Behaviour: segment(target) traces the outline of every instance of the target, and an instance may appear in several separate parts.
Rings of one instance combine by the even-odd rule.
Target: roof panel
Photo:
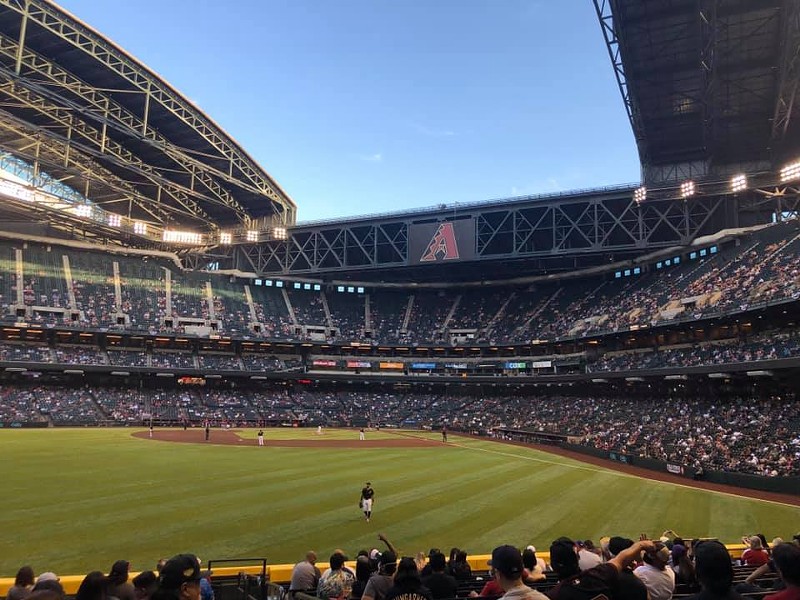
[[[286,193],[245,151],[205,114],[154,73],[97,32],[47,0],[0,0],[0,95],[7,99],[0,110],[0,122],[24,124],[46,138],[52,153],[65,148],[68,138],[71,152],[83,154],[84,163],[119,178],[121,187],[129,190],[144,216],[158,203],[173,204],[164,208],[179,221],[206,228],[247,222],[260,216],[274,215],[279,222],[294,223],[296,206]],[[14,74],[20,41],[24,51],[19,79]],[[22,18],[27,18],[24,40],[20,40]],[[83,181],[80,173],[72,174],[76,182]]]

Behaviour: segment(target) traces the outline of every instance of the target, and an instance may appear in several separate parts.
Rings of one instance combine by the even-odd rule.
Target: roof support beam
[[[236,146],[220,128],[175,91],[126,54],[89,29],[73,19],[45,0],[0,0],[0,5],[27,17],[33,23],[90,56],[107,69],[123,79],[134,88],[145,94],[149,90],[153,101],[158,103],[175,117],[189,126],[224,159],[233,161],[242,178],[254,184],[261,193],[283,208],[283,213],[295,215],[296,206],[280,187],[240,148]]]
[[[614,0],[593,0],[597,15],[606,43],[607,48],[612,64],[622,98],[636,141],[641,163],[646,165],[648,156],[646,140],[643,122],[638,107],[627,80],[623,63],[623,56],[625,52],[625,46],[620,29],[614,18],[614,12],[613,8]]]
[[[779,152],[784,150],[783,146],[786,140],[786,135],[792,122],[793,113],[797,111],[796,104],[797,92],[800,85],[800,3],[790,0],[785,0],[783,9],[785,13],[782,19],[784,26],[782,33],[781,56],[779,70],[779,82],[773,121],[772,134],[773,145],[779,146],[773,149]]]

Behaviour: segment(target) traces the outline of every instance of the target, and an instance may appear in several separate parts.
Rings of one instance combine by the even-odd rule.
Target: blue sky
[[[626,183],[640,179],[636,149],[591,0],[234,0],[60,0],[61,5],[143,61],[209,114],[271,174],[298,204],[300,221],[392,211],[427,206]]]

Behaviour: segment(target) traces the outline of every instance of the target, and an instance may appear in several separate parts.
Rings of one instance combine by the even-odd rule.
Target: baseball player
[[[365,487],[362,488],[359,506],[364,513],[366,522],[370,521],[374,496],[374,490],[371,486],[371,482],[366,482]]]

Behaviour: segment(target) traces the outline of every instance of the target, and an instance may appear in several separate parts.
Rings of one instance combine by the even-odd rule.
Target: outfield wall
[[[705,471],[700,479],[707,482],[749,489],[786,494],[800,495],[800,477],[767,477],[749,474],[718,471]],[[665,472],[691,479],[695,479],[695,468],[649,458],[645,458],[612,451],[603,450],[582,445],[564,442],[559,445],[564,449],[587,455],[605,459],[611,462],[615,462],[644,468],[652,471]]]
[[[294,564],[267,565],[267,578],[271,583],[282,584],[288,584],[291,579],[291,574]],[[212,563],[214,577],[221,577],[236,576],[242,572],[254,575],[260,575],[262,566],[226,567],[214,567]],[[59,578],[67,594],[74,595],[83,579],[83,575],[67,575]],[[468,561],[473,571],[488,571],[489,567],[487,563],[491,557],[490,553],[485,555],[472,555],[468,557]],[[0,597],[4,598],[14,582],[14,578],[0,578]],[[741,544],[726,545],[733,560],[738,559],[746,547]],[[537,557],[543,558],[546,562],[550,562],[549,552],[537,552]],[[326,561],[318,561],[318,565],[322,571],[328,566]],[[355,570],[356,562],[349,560],[346,564]],[[129,579],[134,577],[139,573],[131,571]]]

